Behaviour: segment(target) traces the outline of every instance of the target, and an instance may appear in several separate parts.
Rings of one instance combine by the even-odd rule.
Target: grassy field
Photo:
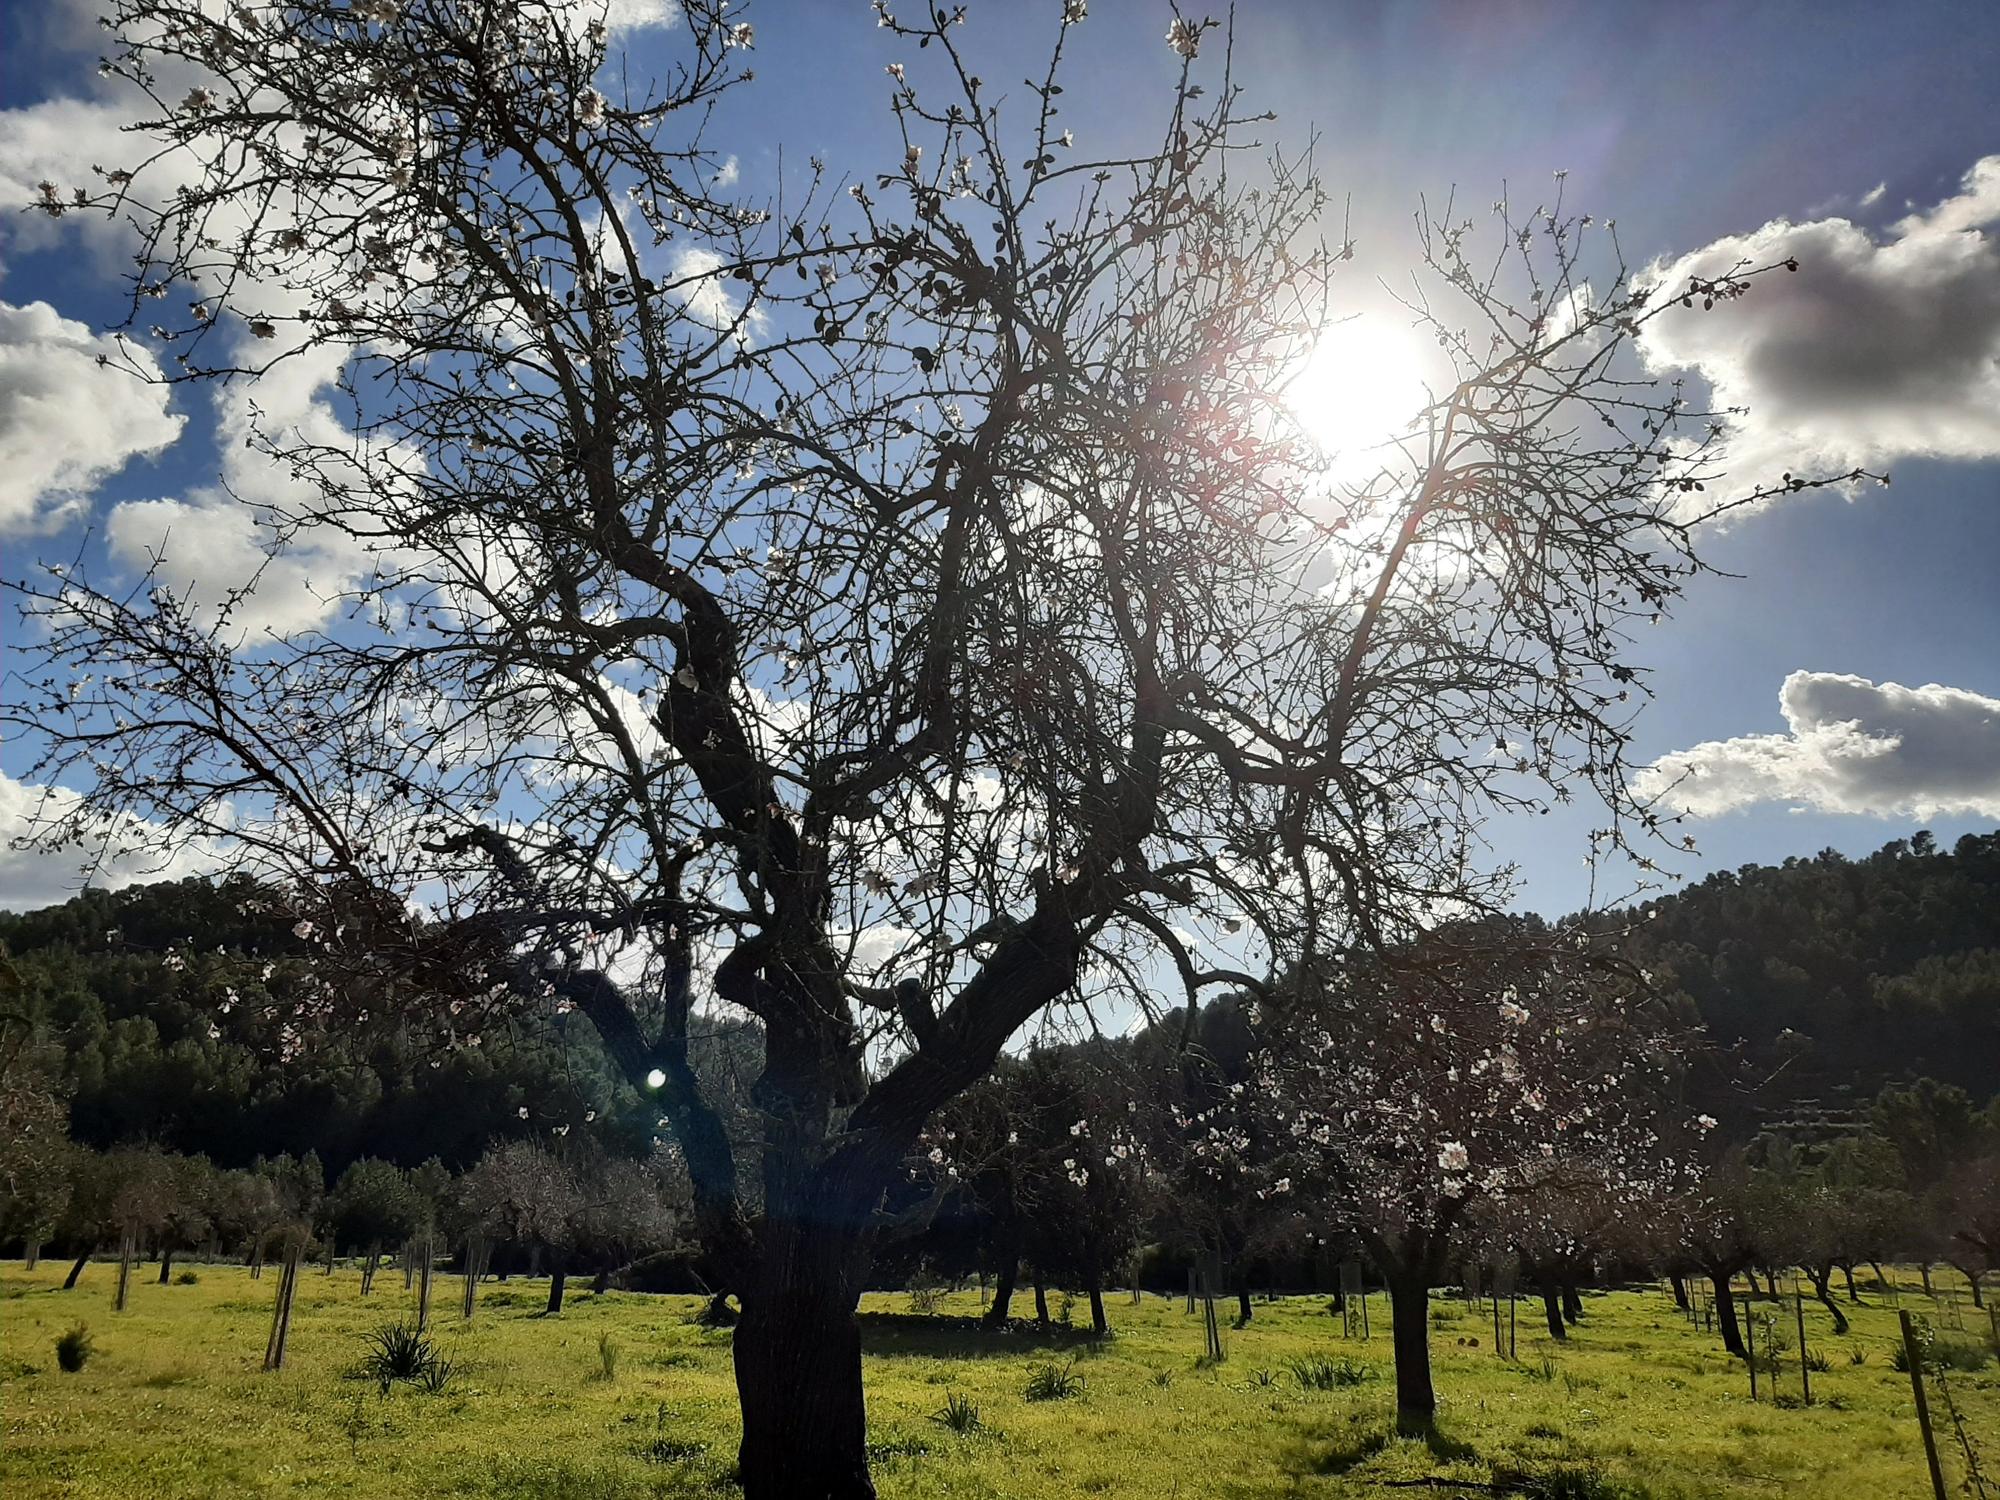
[[[1852,1500],[1929,1495],[1908,1378],[1891,1367],[1895,1317],[1882,1296],[1866,1291],[1850,1337],[1832,1338],[1826,1313],[1808,1304],[1808,1335],[1832,1362],[1813,1378],[1814,1406],[1799,1405],[1795,1351],[1778,1385],[1779,1404],[1750,1402],[1744,1368],[1654,1291],[1598,1294],[1566,1345],[1537,1336],[1536,1304],[1521,1302],[1517,1361],[1495,1358],[1489,1315],[1441,1301],[1433,1321],[1442,1435],[1428,1443],[1393,1437],[1386,1327],[1369,1342],[1346,1342],[1319,1298],[1259,1302],[1251,1327],[1228,1334],[1226,1363],[1199,1369],[1200,1323],[1176,1301],[1112,1299],[1113,1340],[975,1331],[973,1294],[946,1297],[935,1315],[915,1314],[902,1294],[864,1301],[872,1438],[884,1497],[1273,1497],[1477,1493],[1464,1485],[1408,1485],[1428,1478],[1519,1491],[1518,1474],[1538,1474],[1549,1497],[1836,1496]],[[455,1278],[439,1280],[435,1330],[459,1369],[442,1395],[399,1384],[385,1397],[356,1373],[369,1333],[414,1309],[399,1274],[384,1271],[366,1302],[355,1270],[303,1273],[285,1372],[258,1372],[277,1278],[253,1282],[241,1267],[197,1265],[198,1283],[156,1286],[148,1269],[122,1316],[111,1309],[115,1266],[93,1265],[77,1290],[59,1291],[64,1264],[0,1270],[0,1400],[6,1426],[0,1488],[10,1500],[163,1500],[314,1495],[589,1500],[730,1493],[736,1423],[727,1334],[696,1326],[694,1299],[576,1294],[560,1319],[539,1318],[547,1283],[488,1283],[471,1325],[458,1319]],[[1990,1469],[2000,1470],[2000,1370],[1992,1363],[1949,1384]],[[1365,1366],[1359,1385],[1303,1390],[1288,1361],[1318,1354]],[[1085,1388],[1067,1400],[1024,1399],[1034,1365],[1072,1359]],[[59,1371],[54,1342],[78,1321],[89,1325],[97,1350],[81,1373]],[[980,1429],[959,1434],[933,1418],[957,1392],[979,1408]],[[1966,1340],[1987,1321],[1959,1302]]]

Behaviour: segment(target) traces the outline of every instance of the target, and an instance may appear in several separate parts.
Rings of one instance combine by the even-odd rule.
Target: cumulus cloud
[[[1841,472],[1858,467],[1881,469],[1910,456],[1982,461],[2000,457],[2000,232],[2000,154],[1981,159],[1965,176],[1959,192],[1930,209],[1899,220],[1880,237],[1844,216],[1798,224],[1779,220],[1650,267],[1646,279],[1669,288],[1685,286],[1691,276],[1714,280],[1739,267],[1797,259],[1799,272],[1759,278],[1749,295],[1713,312],[1675,309],[1648,324],[1639,345],[1651,369],[1696,371],[1712,385],[1718,405],[1747,407],[1730,440],[1730,470],[1743,486],[1776,482],[1784,472]]]
[[[32,835],[75,820],[82,799],[73,790],[22,783],[0,771],[0,909],[28,910],[65,901],[87,885],[114,890],[139,881],[178,878],[208,872],[219,866],[215,851],[202,845],[168,849],[158,827],[128,816],[97,824],[89,834],[58,851],[38,847]]]
[[[2000,699],[1935,684],[1915,688],[1848,675],[1799,671],[1787,676],[1778,698],[1787,731],[1706,742],[1664,758],[1640,776],[1638,790],[1697,816],[1711,816],[1766,802],[1784,802],[1825,812],[1922,818],[1956,814],[2000,818]]]
[[[28,532],[55,525],[81,508],[98,485],[134,457],[156,455],[179,437],[183,418],[168,411],[168,391],[126,370],[99,366],[99,356],[117,353],[116,344],[40,301],[20,306],[0,301],[0,534]],[[160,373],[148,355],[134,349],[134,358],[153,375]]]

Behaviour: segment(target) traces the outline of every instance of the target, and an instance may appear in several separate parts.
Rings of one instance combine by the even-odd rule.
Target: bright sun
[[[1363,314],[1329,327],[1288,389],[1288,401],[1302,426],[1326,452],[1336,473],[1352,479],[1364,475],[1388,457],[1379,446],[1402,431],[1429,400],[1420,348],[1413,334],[1384,316]]]

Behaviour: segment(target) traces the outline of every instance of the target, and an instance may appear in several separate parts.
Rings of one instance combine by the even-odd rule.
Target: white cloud
[[[1710,816],[1765,802],[1785,802],[1826,812],[1922,818],[1955,814],[2000,817],[2000,699],[1936,684],[1914,688],[1847,675],[1798,671],[1787,677],[1778,698],[1788,731],[1706,742],[1664,758],[1638,778],[1638,791],[1698,816]]]
[[[734,338],[746,345],[765,327],[767,320],[763,311],[753,308],[746,314],[720,273],[727,263],[719,253],[706,248],[688,245],[679,250],[671,265],[672,282],[665,289],[680,299],[694,319],[719,332],[735,329]]]
[[[0,771],[0,909],[29,910],[67,900],[86,885],[115,890],[139,881],[176,878],[205,873],[219,866],[215,851],[200,845],[167,850],[159,828],[135,817],[119,817],[100,824],[81,841],[57,852],[32,846],[28,836],[76,818],[82,799],[73,790],[22,783]]]
[[[0,534],[45,529],[80,509],[100,483],[134,457],[155,455],[178,439],[183,418],[168,411],[168,390],[127,370],[99,366],[99,355],[116,355],[119,346],[40,301],[18,306],[0,301]],[[160,372],[149,356],[134,348],[135,359],[153,376]]]
[[[1967,174],[1959,192],[1930,210],[1900,219],[1882,239],[1842,216],[1795,224],[1780,220],[1649,268],[1645,279],[1670,290],[1685,287],[1690,276],[1714,279],[1740,267],[1797,259],[1800,270],[1759,277],[1747,296],[1710,311],[1676,309],[1648,324],[1639,344],[1651,369],[1694,369],[1713,386],[1717,405],[1747,407],[1730,440],[1730,473],[1742,488],[1776,482],[1784,472],[1838,473],[1860,466],[1878,470],[1911,456],[1981,461],[2000,458],[2000,233],[2000,154],[1982,159]]]

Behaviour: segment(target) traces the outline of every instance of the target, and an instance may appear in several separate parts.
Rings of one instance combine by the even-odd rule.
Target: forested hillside
[[[1823,1100],[1831,1108],[1872,1097],[1886,1081],[1926,1075],[1961,1086],[1982,1099],[2000,1088],[2000,833],[1962,838],[1950,853],[1937,848],[1928,834],[1894,842],[1864,859],[1851,860],[1833,852],[1719,873],[1635,912],[1634,955],[1687,993],[1715,1043],[1740,1042],[1775,1075],[1769,1088],[1778,1099]]]
[[[422,1043],[399,1027],[360,1031],[330,1046],[297,1047],[287,1022],[312,974],[308,948],[284,922],[260,912],[256,887],[246,881],[185,880],[112,892],[92,891],[37,913],[0,915],[0,936],[21,989],[7,1007],[25,1013],[41,1065],[67,1090],[72,1135],[94,1147],[138,1140],[240,1166],[263,1154],[315,1151],[335,1174],[357,1157],[377,1156],[411,1166],[434,1156],[455,1167],[469,1166],[492,1140],[586,1120],[612,1150],[639,1151],[650,1141],[652,1115],[629,1091],[615,1086],[589,1027],[510,1028],[445,1048]]]
[[[557,1017],[440,1049],[397,1029],[357,1033],[335,1047],[293,1048],[284,1027],[300,985],[311,982],[310,949],[280,920],[262,913],[252,884],[191,880],[84,895],[33,914],[0,914],[0,936],[21,985],[9,1007],[27,1016],[43,1066],[68,1090],[73,1135],[93,1146],[140,1140],[238,1165],[268,1152],[316,1150],[334,1172],[359,1156],[468,1166],[492,1140],[584,1124],[615,1153],[643,1152],[656,1129],[655,1110],[615,1078],[591,1029]],[[1758,1110],[1766,1120],[1860,1108],[1887,1082],[1929,1075],[1985,1099],[2000,1087],[2000,834],[1966,837],[1946,853],[1923,834],[1856,861],[1831,853],[1720,873],[1631,913],[1635,956],[1685,993],[1716,1043],[1741,1043],[1766,1082]]]

